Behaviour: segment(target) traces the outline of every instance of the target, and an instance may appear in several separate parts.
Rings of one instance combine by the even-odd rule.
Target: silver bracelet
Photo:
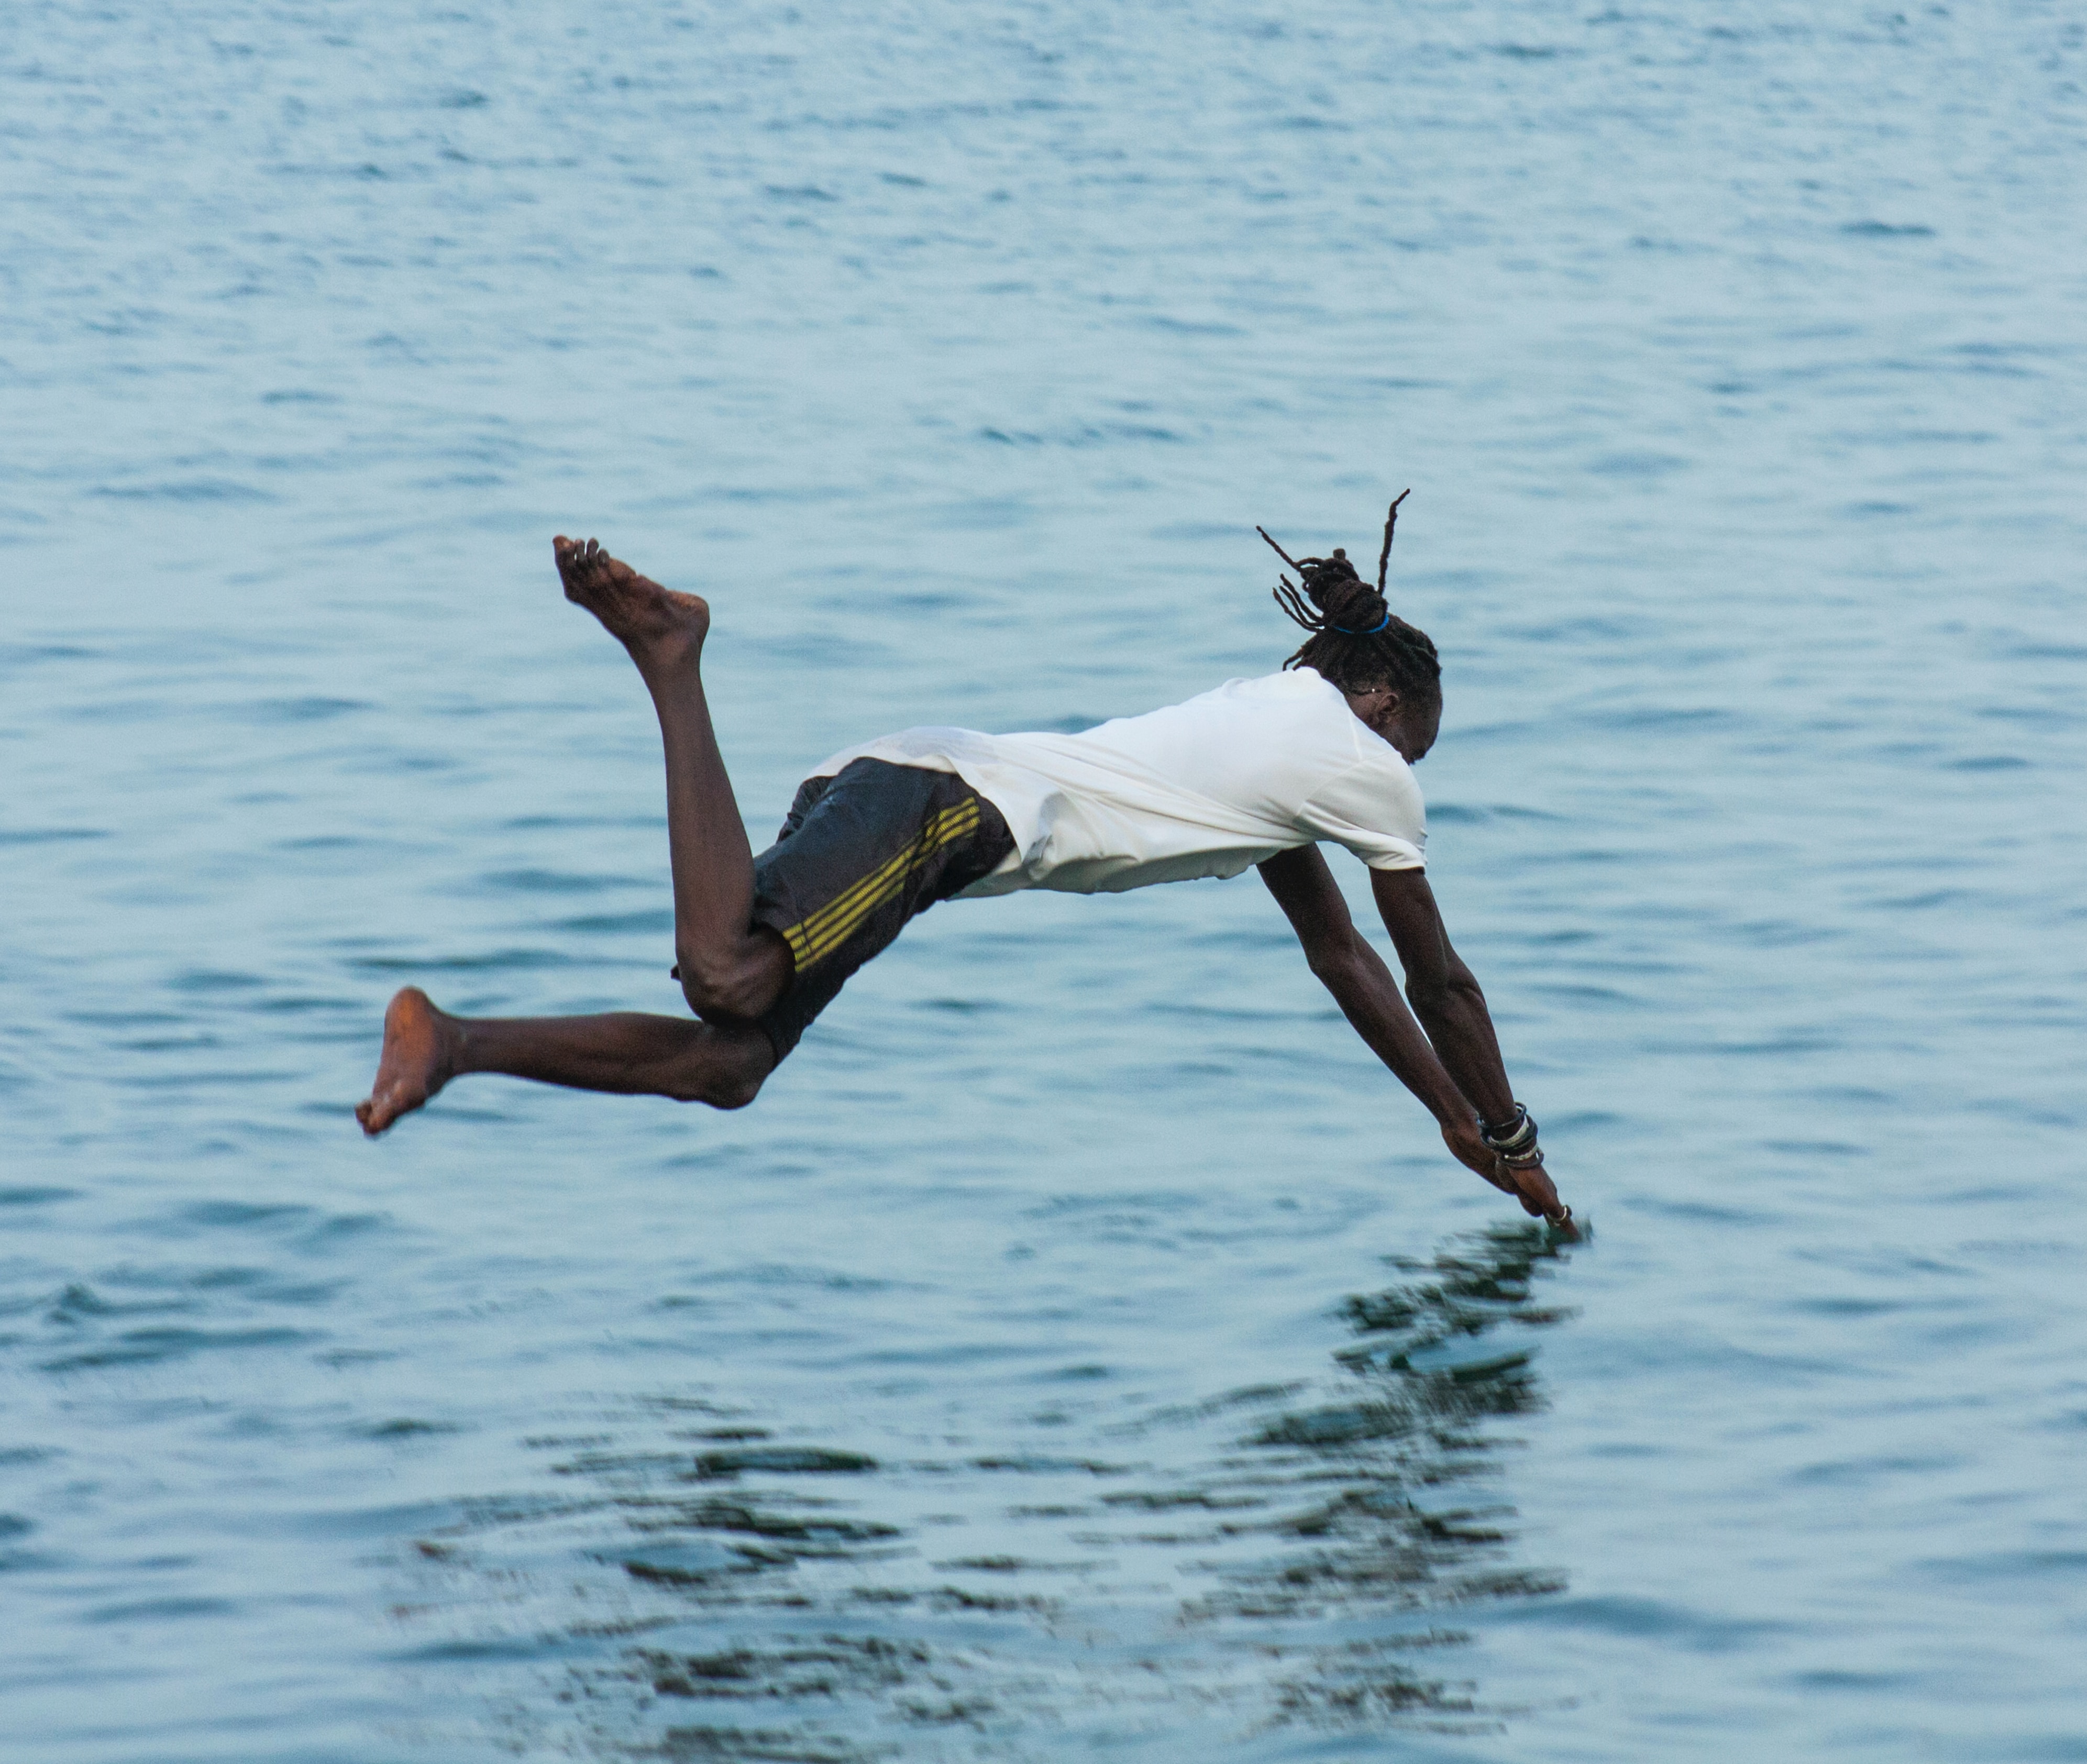
[[[1512,1119],[1498,1128],[1480,1121],[1480,1138],[1487,1148],[1511,1161],[1534,1150],[1538,1138],[1538,1124],[1518,1100],[1515,1104]]]

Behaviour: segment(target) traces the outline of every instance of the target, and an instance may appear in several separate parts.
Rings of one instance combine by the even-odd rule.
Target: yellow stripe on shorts
[[[800,974],[837,950],[874,911],[897,896],[913,874],[925,866],[937,851],[977,829],[979,821],[979,801],[974,797],[928,819],[917,835],[892,857],[833,900],[783,933],[792,950],[795,970]]]
[[[809,943],[826,942],[826,933],[843,919],[859,924],[860,916],[856,910],[873,895],[890,899],[888,886],[895,875],[902,881],[917,863],[947,840],[941,835],[945,823],[968,818],[975,824],[975,806],[968,802],[941,812],[925,822],[920,832],[890,859],[792,928],[802,933]]]

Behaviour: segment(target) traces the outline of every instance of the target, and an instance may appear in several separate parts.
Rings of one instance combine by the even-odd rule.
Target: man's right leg
[[[623,1094],[657,1095],[732,1109],[751,1103],[776,1061],[768,1036],[755,1027],[716,1025],[634,1012],[548,1019],[469,1019],[441,1012],[420,989],[407,988],[395,996],[386,1014],[383,1050],[371,1095],[355,1112],[366,1134],[374,1138],[401,1117],[422,1106],[455,1077],[474,1072],[498,1073],[577,1088]]]
[[[758,1018],[780,997],[795,972],[788,946],[775,932],[752,920],[754,877],[750,846],[715,738],[700,676],[700,658],[711,620],[707,604],[697,596],[667,591],[587,540],[584,544],[559,536],[553,550],[568,598],[587,609],[625,646],[653,698],[665,750],[669,835],[676,916],[676,950],[685,997],[699,1016],[729,1023]]]

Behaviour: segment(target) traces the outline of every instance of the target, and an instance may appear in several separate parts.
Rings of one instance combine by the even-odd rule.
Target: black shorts
[[[787,991],[758,1021],[781,1062],[852,973],[894,941],[909,919],[994,871],[1015,844],[1000,811],[954,774],[859,758],[835,776],[808,779],[800,787],[775,844],[755,858],[754,921],[776,929],[792,950],[795,974]]]

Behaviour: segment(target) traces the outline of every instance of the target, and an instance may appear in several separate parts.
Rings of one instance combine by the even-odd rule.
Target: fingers
[[[1467,1134],[1455,1124],[1443,1128],[1444,1140],[1459,1160],[1500,1191],[1513,1198],[1530,1217],[1546,1219],[1555,1224],[1570,1222],[1570,1211],[1564,1205],[1543,1165],[1513,1167],[1483,1146],[1475,1131]]]
[[[1516,1190],[1525,1211],[1532,1216],[1556,1219],[1564,1211],[1555,1187],[1543,1165],[1538,1164],[1518,1168],[1510,1168],[1509,1172],[1516,1178]]]

